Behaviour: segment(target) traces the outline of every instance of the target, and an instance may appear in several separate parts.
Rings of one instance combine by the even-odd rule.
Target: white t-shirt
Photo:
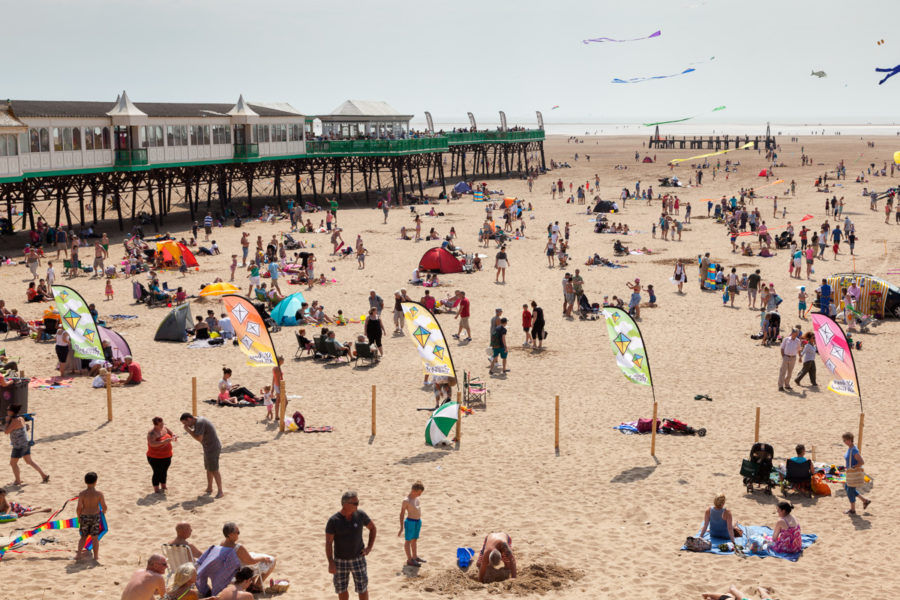
[[[799,337],[793,339],[789,336],[783,339],[781,346],[785,356],[796,356],[798,352],[800,345],[801,341]]]

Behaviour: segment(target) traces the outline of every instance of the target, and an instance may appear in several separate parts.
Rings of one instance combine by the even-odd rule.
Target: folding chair
[[[311,355],[314,345],[308,342],[305,345],[302,340],[302,336],[297,332],[295,332],[296,340],[297,338],[298,348],[295,354],[295,358],[299,355],[302,356],[302,353],[305,351]]]
[[[194,564],[195,562],[189,546],[185,545],[178,545],[162,544],[162,552],[166,559],[168,564],[167,581],[177,570],[181,565],[189,563]]]
[[[487,397],[490,392],[487,388],[485,383],[479,378],[472,377],[468,372],[464,372],[464,389],[463,404],[468,408],[475,404],[481,404],[486,411]]]
[[[357,367],[360,359],[365,359],[369,366],[378,362],[380,357],[376,350],[373,352],[369,343],[361,343],[355,343],[356,360],[355,365]]]

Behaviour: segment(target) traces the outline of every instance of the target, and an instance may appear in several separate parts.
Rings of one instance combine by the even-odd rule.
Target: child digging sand
[[[95,472],[89,472],[83,477],[87,488],[79,493],[76,511],[79,521],[79,528],[80,538],[75,560],[83,560],[87,555],[85,548],[88,538],[92,538],[93,548],[93,557],[95,561],[99,560],[99,536],[101,525],[101,512],[107,512],[107,507],[103,493],[96,489],[96,484],[98,477]]]
[[[400,517],[401,526],[398,537],[405,532],[405,542],[404,547],[407,558],[407,565],[417,567],[426,561],[417,556],[417,543],[421,528],[421,515],[419,498],[424,491],[424,486],[419,480],[412,484],[410,494],[402,501]]]

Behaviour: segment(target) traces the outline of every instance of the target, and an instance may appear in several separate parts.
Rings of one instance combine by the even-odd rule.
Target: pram
[[[793,236],[789,231],[785,231],[775,237],[775,242],[776,248],[780,249],[789,248],[793,242]]]
[[[289,233],[284,233],[284,245],[285,249],[289,250],[293,250],[298,249],[301,247],[299,242],[294,239]]]
[[[695,435],[703,438],[707,432],[705,428],[694,428],[679,420],[666,418],[661,420],[658,432],[671,435]]]
[[[597,303],[591,304],[585,294],[580,294],[578,312],[580,320],[595,320],[599,317],[600,311],[600,305]]]
[[[261,302],[256,302],[252,304],[258,311],[260,316],[263,320],[269,331],[274,333],[280,331],[281,327],[277,324],[267,311],[266,304]]]
[[[740,473],[743,477],[743,482],[747,489],[748,494],[754,492],[754,485],[764,487],[767,494],[771,495],[774,484],[771,480],[772,464],[774,453],[773,446],[763,443],[755,443],[751,449],[749,459],[743,459]]]

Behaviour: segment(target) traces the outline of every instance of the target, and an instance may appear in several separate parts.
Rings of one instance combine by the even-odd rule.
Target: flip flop
[[[698,394],[694,396],[695,401],[696,400],[703,400],[712,401],[712,399],[710,396],[703,394]]]
[[[871,500],[863,500],[863,504],[862,505],[864,510],[867,509],[867,508],[871,502]]]

